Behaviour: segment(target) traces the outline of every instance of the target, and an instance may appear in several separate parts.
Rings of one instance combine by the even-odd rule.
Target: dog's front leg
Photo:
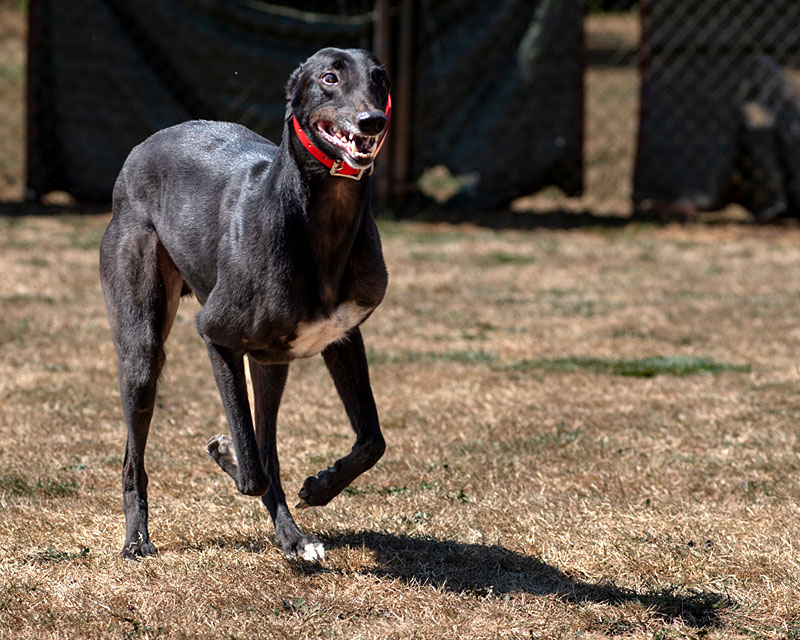
[[[249,403],[242,355],[235,353],[229,349],[215,344],[205,338],[215,377],[229,425],[232,439],[222,434],[213,437],[208,443],[207,450],[222,469],[234,479],[237,489],[245,495],[261,496],[269,489],[270,477],[265,471],[259,455],[255,437]]]
[[[344,340],[329,345],[323,352],[323,356],[356,435],[356,441],[348,455],[336,461],[332,467],[306,479],[299,493],[300,500],[298,508],[325,505],[362,473],[370,468],[378,461],[385,451],[385,443],[380,429],[377,411],[370,386],[366,356],[360,329],[354,328]]]
[[[255,402],[255,430],[261,458],[271,479],[270,489],[262,496],[262,501],[267,508],[274,524],[276,545],[287,555],[300,557],[308,561],[325,560],[324,547],[321,542],[312,536],[305,534],[297,527],[287,506],[284,492],[282,488],[276,438],[278,409],[288,374],[288,365],[263,365],[249,359]]]

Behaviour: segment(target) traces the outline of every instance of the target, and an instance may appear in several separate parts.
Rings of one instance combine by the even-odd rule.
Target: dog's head
[[[364,50],[326,48],[319,51],[304,62],[292,75],[287,86],[287,117],[295,116],[311,141],[333,159],[343,161],[355,168],[369,168],[373,162],[388,123],[385,112],[389,98],[389,77],[373,54]]]

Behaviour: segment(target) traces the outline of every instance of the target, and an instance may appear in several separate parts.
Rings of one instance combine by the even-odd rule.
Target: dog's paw
[[[327,504],[327,500],[324,502],[320,501],[316,490],[319,483],[318,478],[314,476],[311,476],[305,481],[303,486],[298,493],[299,500],[295,507],[297,509],[306,509],[313,506],[323,506]]]
[[[238,464],[234,447],[231,438],[223,434],[218,434],[210,439],[207,444],[206,451],[217,463],[225,472],[235,478],[238,470]]]
[[[271,483],[270,477],[266,475],[260,467],[249,473],[240,474],[240,468],[232,439],[228,435],[220,434],[209,439],[207,446],[207,452],[227,474],[233,478],[237,488],[241,493],[251,496],[260,496],[267,492]]]
[[[321,562],[326,559],[326,555],[324,545],[318,540],[311,536],[301,535],[301,537],[289,540],[277,541],[279,547],[285,555],[299,559],[308,562]]]
[[[338,460],[331,466],[321,471],[315,476],[309,476],[298,493],[299,501],[295,508],[301,509],[313,506],[322,506],[327,504],[352,482],[357,476],[373,466],[382,455],[385,449],[385,445],[381,437],[361,445],[354,446],[348,455]]]
[[[320,562],[325,560],[326,556],[324,546],[316,537],[306,534],[299,530],[291,519],[281,520],[276,524],[275,539],[275,546],[287,556],[308,562]]]
[[[315,541],[306,543],[297,555],[304,560],[310,562],[320,562],[325,560],[325,550],[323,544]]]
[[[295,509],[306,509],[313,506],[309,501],[311,499],[311,495],[310,487],[308,487],[310,480],[317,480],[313,477],[310,477],[305,481],[303,486],[298,493],[299,500],[297,504],[295,505]]]
[[[348,483],[339,472],[342,461],[337,461],[337,463],[327,469],[320,472],[315,476],[309,476],[304,482],[302,487],[298,493],[299,501],[295,508],[303,509],[313,506],[324,506],[344,489]]]
[[[143,557],[155,556],[158,554],[158,550],[151,542],[134,542],[126,543],[121,552],[122,557],[129,560],[136,561]]]

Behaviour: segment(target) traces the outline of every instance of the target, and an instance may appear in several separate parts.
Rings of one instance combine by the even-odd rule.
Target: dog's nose
[[[383,131],[387,123],[387,119],[384,113],[380,111],[366,111],[361,113],[357,117],[357,123],[360,131],[366,135],[378,135]]]

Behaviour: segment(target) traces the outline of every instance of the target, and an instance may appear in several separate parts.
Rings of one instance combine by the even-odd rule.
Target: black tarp
[[[416,29],[415,88],[416,125],[412,158],[412,175],[418,175],[426,168],[442,163],[454,174],[473,174],[468,187],[450,202],[453,206],[497,206],[551,184],[571,195],[579,195],[582,189],[582,3],[557,0],[505,0],[497,3],[480,0],[451,0],[422,3],[425,12]]]
[[[800,17],[796,0],[772,0],[766,13],[762,0],[674,0],[669,3],[643,0],[642,112],[634,190],[635,207],[640,210],[657,209],[687,212],[717,209],[733,201],[746,206],[760,218],[800,214],[800,100],[783,65],[800,54],[800,30],[792,16]]]
[[[368,0],[327,2],[307,0],[284,6],[251,0],[30,0],[29,132],[28,189],[35,195],[62,189],[81,199],[108,201],[115,176],[130,149],[154,131],[194,117],[238,121],[277,142],[282,130],[285,81],[298,64],[322,46],[372,47],[374,21],[373,4]],[[410,100],[409,137],[394,143],[408,145],[408,176],[412,181],[431,165],[446,165],[454,174],[475,174],[468,193],[453,200],[474,206],[496,206],[554,183],[573,195],[581,190],[581,4],[545,0],[502,0],[492,3],[475,0],[415,0],[413,6],[410,96],[395,96],[395,101]],[[401,0],[390,2],[393,38],[396,42]]]

